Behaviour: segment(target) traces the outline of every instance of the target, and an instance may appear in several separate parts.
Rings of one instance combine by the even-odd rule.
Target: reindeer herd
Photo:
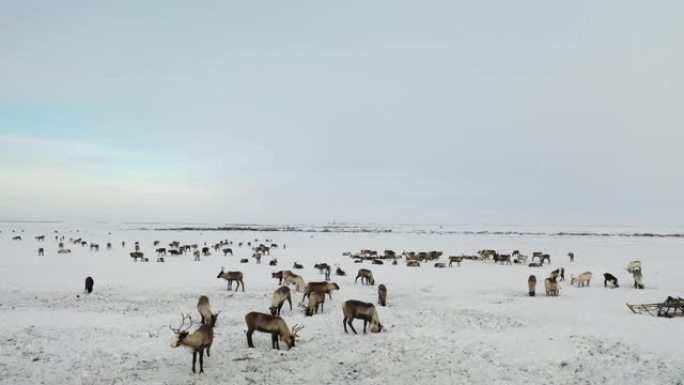
[[[324,280],[306,282],[302,276],[290,270],[271,271],[271,277],[278,280],[278,288],[273,291],[270,304],[263,304],[269,312],[249,311],[245,315],[247,347],[254,348],[253,335],[255,331],[271,334],[272,348],[280,350],[280,341],[289,349],[295,346],[298,332],[305,327],[296,323],[291,329],[281,315],[282,306],[287,302],[291,313],[293,309],[292,290],[303,295],[298,306],[308,318],[324,311],[326,298],[331,301],[333,292],[341,290],[340,284],[330,281],[333,270],[336,277],[346,277],[347,273],[338,266],[332,267],[327,263],[316,263],[313,267],[324,276]],[[368,262],[372,265],[397,264],[403,259],[407,267],[415,268],[430,263],[436,268],[460,266],[465,262],[491,262],[501,265],[517,265],[536,268],[551,264],[551,255],[536,250],[529,258],[518,250],[507,253],[501,253],[491,249],[480,250],[472,255],[453,255],[448,257],[448,264],[440,261],[442,251],[405,251],[398,253],[390,249],[380,253],[374,250],[363,249],[358,253],[346,252],[342,254],[357,263]],[[213,312],[208,296],[202,295],[196,304],[200,322],[194,322],[190,313],[181,313],[181,324],[177,327],[168,326],[175,335],[172,347],[184,346],[193,353],[192,371],[196,373],[196,361],[199,356],[200,373],[204,372],[203,367],[204,353],[210,357],[214,334],[220,312]],[[233,247],[241,248],[245,245],[252,248],[252,257],[259,265],[262,257],[271,256],[271,251],[280,247],[269,239],[262,243],[255,239],[253,243],[222,240],[213,245],[183,244],[176,240],[163,247],[159,240],[153,243],[158,262],[165,262],[165,257],[192,254],[196,262],[215,253],[221,254],[225,257],[234,255]],[[363,332],[379,333],[384,330],[375,304],[353,299],[341,303],[343,331],[357,333],[353,325],[354,320],[363,320]],[[228,291],[245,291],[244,274],[240,271],[227,271],[222,267],[216,278],[226,280]],[[559,296],[560,282],[565,281],[565,268],[559,267],[543,280],[546,296]],[[376,281],[371,269],[359,268],[353,284],[364,286],[374,286]],[[644,289],[641,261],[631,261],[626,269],[633,276],[635,288]],[[588,271],[570,277],[570,284],[579,287],[591,286],[592,272]],[[129,254],[133,261],[150,262],[141,249],[140,242],[133,242],[133,249]],[[69,244],[82,247],[89,246],[90,251],[99,252],[100,244],[90,243],[80,237],[68,239]],[[377,292],[377,304],[386,307],[388,294],[386,284],[379,284]],[[65,246],[65,236],[55,233],[59,254],[66,254],[72,251]],[[609,273],[604,273],[604,287],[618,288],[618,278]],[[528,278],[528,296],[536,296],[537,276],[531,273]],[[92,292],[94,281],[89,276],[86,280],[86,293]],[[291,268],[298,271],[304,268],[303,264],[295,262]],[[37,242],[45,242],[45,234],[34,237]],[[268,266],[277,266],[278,260],[272,257]],[[39,247],[38,256],[45,256],[45,247]],[[574,262],[575,255],[571,251],[568,255],[570,263]],[[112,242],[107,242],[106,250],[112,249]],[[21,235],[11,238],[16,241],[21,241]],[[241,263],[247,263],[250,259],[241,259]],[[127,247],[124,240],[120,246]]]

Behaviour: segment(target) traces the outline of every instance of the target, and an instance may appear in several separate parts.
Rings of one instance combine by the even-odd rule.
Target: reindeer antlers
[[[190,314],[185,314],[185,315],[181,312],[182,321],[178,328],[173,328],[170,324],[169,327],[174,333],[179,334],[188,331],[190,327],[191,327],[193,322],[191,317]],[[186,319],[190,321],[189,322],[186,328],[182,330],[181,330],[185,325]]]
[[[300,324],[295,324],[292,328],[292,333],[291,333],[293,337],[298,337],[297,333],[305,327],[303,326],[298,325]]]

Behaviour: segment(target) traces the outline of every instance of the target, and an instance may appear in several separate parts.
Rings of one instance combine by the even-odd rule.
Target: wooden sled
[[[684,317],[684,298],[678,297],[677,298],[669,297],[664,302],[649,304],[626,304],[631,311],[636,314],[648,314],[652,316],[669,318],[678,317]]]

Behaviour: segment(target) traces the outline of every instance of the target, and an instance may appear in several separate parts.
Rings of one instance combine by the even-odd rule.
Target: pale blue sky
[[[491,1],[199,2],[158,1],[68,2],[0,1],[0,218],[69,220],[320,223],[332,220],[375,223],[681,225],[684,212],[683,197],[684,89],[684,3],[677,1]]]

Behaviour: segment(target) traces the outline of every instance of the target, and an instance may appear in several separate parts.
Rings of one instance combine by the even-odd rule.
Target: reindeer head
[[[190,315],[181,313],[182,318],[182,322],[178,328],[173,328],[169,324],[169,328],[173,331],[177,338],[172,342],[171,347],[175,348],[182,345],[184,341],[190,333],[188,331],[192,325],[192,320]]]
[[[289,350],[290,349],[295,346],[295,340],[298,336],[297,333],[305,327],[297,324],[295,324],[292,328],[290,335],[286,338],[284,339],[280,338],[287,344]]]
[[[217,278],[222,278],[224,273],[224,267],[222,267],[221,270],[217,276]]]
[[[221,311],[218,312],[212,315],[208,321],[209,326],[213,327],[211,328],[215,327],[218,317]]]

